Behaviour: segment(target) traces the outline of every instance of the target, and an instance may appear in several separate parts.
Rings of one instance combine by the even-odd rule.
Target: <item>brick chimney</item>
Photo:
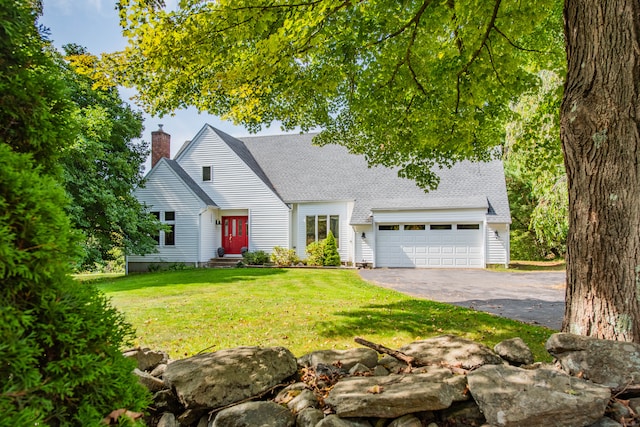
[[[152,137],[151,150],[151,167],[153,168],[160,159],[164,157],[170,159],[170,134],[166,133],[162,130],[162,124],[159,124],[159,129],[151,133]]]

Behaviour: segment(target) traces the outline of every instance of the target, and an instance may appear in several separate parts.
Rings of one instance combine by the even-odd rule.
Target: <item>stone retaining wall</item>
[[[502,342],[492,349],[478,343],[450,335],[414,342],[398,349],[410,364],[388,355],[381,356],[369,347],[340,351],[317,351],[296,359],[287,348],[242,347],[203,354],[171,362],[165,353],[142,349],[131,350],[125,354],[138,360],[137,376],[155,395],[146,420],[148,426],[171,427],[333,427],[540,426],[640,426],[640,398],[636,398],[640,382],[640,345],[594,339],[561,333],[549,337],[545,348],[557,359],[555,364],[534,363],[531,351],[520,338]]]

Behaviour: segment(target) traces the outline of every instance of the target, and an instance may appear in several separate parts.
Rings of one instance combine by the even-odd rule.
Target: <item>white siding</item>
[[[509,250],[509,224],[498,224],[493,223],[487,224],[486,245],[487,256],[486,264],[501,264],[506,266],[510,263]]]
[[[338,249],[342,262],[352,262],[353,258],[353,228],[348,224],[353,206],[352,202],[331,202],[319,203],[301,203],[296,206],[294,221],[296,224],[294,227],[297,232],[294,238],[296,252],[300,258],[307,258],[305,251],[306,247],[306,217],[316,215],[339,215],[339,247]]]
[[[202,214],[200,222],[201,226],[200,257],[200,262],[206,262],[216,257],[216,249],[220,243],[219,243],[216,231],[216,214],[214,210],[209,209]]]
[[[128,262],[194,262],[203,261],[198,259],[199,237],[199,214],[206,206],[175,174],[171,168],[161,162],[148,177],[145,188],[140,188],[135,191],[136,198],[148,206],[150,211],[158,211],[162,212],[175,211],[175,246],[164,246],[162,239],[157,253],[142,256],[134,255],[128,255]]]
[[[271,252],[274,246],[289,247],[289,208],[237,155],[217,134],[207,127],[197,137],[180,157],[176,159],[185,171],[191,176],[222,210],[243,210],[249,213],[249,251],[261,250]],[[212,181],[202,182],[202,166],[212,166]],[[220,234],[221,228],[216,227],[215,232]]]
[[[374,221],[377,223],[401,223],[422,222],[433,223],[440,222],[444,223],[455,222],[484,222],[486,217],[486,209],[471,209],[441,210],[416,210],[394,211],[374,211]]]
[[[355,236],[355,262],[357,263],[364,262],[372,264],[374,263],[375,234],[372,230],[372,226],[354,226]],[[365,239],[362,238],[362,233],[365,233]]]

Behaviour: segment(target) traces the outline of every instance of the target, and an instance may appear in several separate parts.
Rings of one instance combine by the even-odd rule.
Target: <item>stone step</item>
[[[244,259],[240,257],[228,258],[230,257],[224,257],[222,258],[214,258],[210,259],[207,265],[210,268],[231,268],[236,266],[238,262],[242,261]]]

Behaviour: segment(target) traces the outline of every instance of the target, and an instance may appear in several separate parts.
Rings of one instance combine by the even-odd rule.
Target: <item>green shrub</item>
[[[97,426],[103,418],[115,409],[124,408],[134,411],[144,410],[150,401],[148,393],[131,373],[133,365],[121,355],[121,349],[133,336],[133,332],[120,313],[110,306],[108,300],[91,284],[77,282],[69,276],[70,261],[77,243],[63,209],[67,201],[59,184],[32,161],[30,155],[13,152],[6,144],[0,142],[0,284],[0,378],[0,410],[3,425]]]
[[[340,266],[341,264],[340,256],[338,252],[335,238],[332,232],[330,230],[326,239],[325,238],[324,253],[324,266]]]
[[[524,260],[533,261],[544,260],[545,258],[544,248],[540,245],[532,231],[511,230],[510,237],[510,258],[513,260]]]
[[[289,266],[297,264],[300,261],[294,249],[288,249],[277,246],[275,246],[271,255],[271,261],[275,263],[278,266]]]
[[[308,257],[306,261],[307,265],[314,266],[340,266],[341,262],[335,238],[332,232],[330,230],[327,238],[320,241],[312,242],[307,246],[306,251]]]
[[[244,262],[248,265],[262,265],[267,264],[270,260],[269,254],[264,251],[259,250],[254,252],[245,252],[243,255]]]
[[[306,248],[306,252],[308,256],[306,261],[307,265],[312,266],[323,266],[325,258],[325,240],[320,241],[316,241],[309,244]]]

